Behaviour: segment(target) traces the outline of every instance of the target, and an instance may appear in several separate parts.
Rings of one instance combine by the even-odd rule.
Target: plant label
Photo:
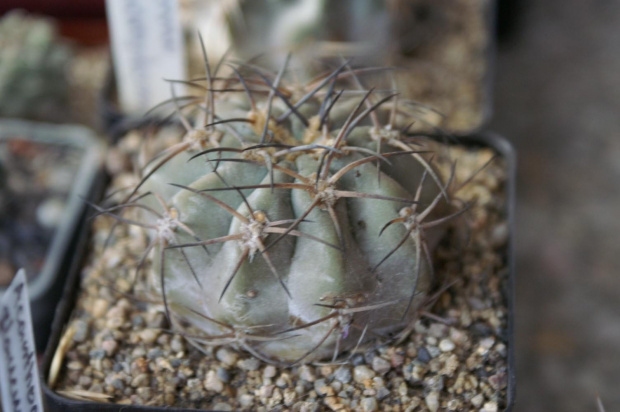
[[[0,305],[0,383],[3,411],[43,412],[43,407],[32,322],[25,270],[20,269],[3,296]]]
[[[107,0],[106,4],[111,36],[113,59],[119,100],[122,110],[126,113],[142,115],[156,104],[171,97],[170,87],[164,79],[185,80],[185,54],[177,0]],[[179,92],[184,88],[177,85]]]

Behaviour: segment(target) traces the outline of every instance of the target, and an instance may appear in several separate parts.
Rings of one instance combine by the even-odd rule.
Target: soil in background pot
[[[13,138],[0,140],[0,286],[4,287],[8,285],[18,269],[24,267],[30,281],[41,272],[51,242],[57,226],[61,221],[75,176],[80,166],[82,150],[66,145],[30,141],[27,136],[16,136]]]

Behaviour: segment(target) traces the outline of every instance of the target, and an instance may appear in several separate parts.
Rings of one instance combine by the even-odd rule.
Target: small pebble
[[[372,361],[372,369],[379,374],[382,375],[386,374],[391,368],[390,362],[384,359],[379,356],[375,356]]]
[[[138,375],[134,378],[133,378],[131,382],[131,386],[135,388],[138,387],[144,386],[148,383],[149,379],[150,379],[148,374],[143,373]]]
[[[122,390],[125,388],[125,384],[122,380],[117,378],[118,379],[114,379],[111,384],[115,389]]]
[[[275,384],[280,388],[284,388],[288,387],[288,383],[287,382],[283,377],[279,377],[276,381]]]
[[[153,360],[164,355],[163,351],[161,349],[157,348],[152,348],[154,349],[149,350],[147,354],[147,358]]]
[[[263,385],[259,390],[259,397],[263,399],[267,399],[267,398],[271,397],[272,394],[275,388],[275,385]]]
[[[105,299],[99,298],[94,301],[92,308],[92,313],[93,317],[98,318],[103,318],[105,315],[107,311],[109,306],[109,302]]]
[[[200,379],[194,378],[187,380],[187,387],[191,389],[194,389],[200,387],[201,383]]]
[[[380,401],[389,396],[390,395],[390,391],[386,388],[384,387],[382,387],[377,390],[376,398]]]
[[[363,411],[367,412],[376,411],[378,410],[378,406],[377,401],[374,397],[366,397],[361,400],[361,406]]]
[[[424,387],[433,392],[440,392],[444,387],[444,379],[442,375],[434,375],[424,380]]]
[[[139,335],[141,340],[146,344],[150,344],[156,341],[161,332],[153,329],[145,329],[141,331],[137,334]]]
[[[431,360],[431,357],[426,347],[420,347],[418,350],[418,352],[417,359],[421,362],[426,364],[427,363]]]
[[[83,387],[89,387],[91,384],[92,386],[92,378],[88,376],[81,375],[78,380],[78,384]]]
[[[101,359],[105,358],[106,354],[105,350],[101,349],[94,349],[89,352],[89,357],[92,359]]]
[[[241,406],[245,408],[246,408],[250,407],[254,405],[254,396],[253,396],[249,394],[242,394],[238,399]]]
[[[118,343],[114,340],[104,340],[102,343],[102,348],[105,352],[107,356],[112,356],[116,351],[118,347]]]
[[[502,389],[507,386],[507,375],[504,373],[500,373],[493,375],[489,376],[488,380],[491,387],[496,390]]]
[[[272,378],[275,376],[276,376],[277,371],[274,365],[267,365],[263,371],[263,377],[268,378]]]
[[[461,410],[462,408],[462,404],[460,400],[456,399],[451,399],[453,400],[448,401],[447,405],[446,405],[448,410],[453,411]]]
[[[368,396],[372,397],[376,396],[376,390],[371,388],[363,390],[363,394],[364,396]]]
[[[397,368],[398,368],[404,364],[405,358],[404,356],[396,353],[395,353],[391,355],[390,362],[392,367]]]
[[[308,382],[313,382],[316,380],[316,376],[314,372],[314,369],[307,365],[302,365],[299,369],[298,371],[300,379],[301,379]]]
[[[241,369],[248,371],[253,371],[258,370],[260,366],[260,362],[258,359],[254,358],[249,358],[238,361],[237,364]]]
[[[498,410],[498,406],[496,402],[486,402],[483,407],[480,411],[481,412],[497,412]]]
[[[147,401],[151,400],[152,395],[152,391],[150,387],[140,387],[136,389],[136,393],[145,401]]]
[[[175,336],[172,340],[170,344],[171,350],[175,352],[182,352],[185,350],[185,346],[182,339],[178,336]]]
[[[507,222],[502,223],[497,225],[492,229],[490,242],[493,247],[498,248],[502,247],[506,243],[509,236],[509,228]]]
[[[338,392],[342,389],[343,385],[339,380],[335,379],[331,382],[330,386],[337,392]]]
[[[218,367],[217,372],[216,370],[217,376],[222,382],[229,382],[230,380],[230,374],[227,369],[222,367]]]
[[[437,338],[441,338],[447,335],[448,331],[448,327],[444,324],[440,323],[434,323],[429,326],[428,333],[431,337]]]
[[[495,347],[495,349],[502,357],[506,357],[507,355],[507,350],[506,345],[500,342]]]
[[[358,354],[353,355],[350,362],[354,366],[358,366],[364,364],[365,360],[363,355],[358,353]]]
[[[235,364],[238,359],[238,354],[235,352],[229,349],[223,347],[219,349],[216,353],[216,358],[221,362],[228,366],[236,365]]]
[[[439,396],[438,392],[430,392],[425,398],[425,402],[427,406],[431,412],[436,412],[440,406],[439,401]]]
[[[73,324],[75,332],[73,336],[73,341],[80,343],[84,342],[88,336],[89,330],[89,326],[87,322],[80,320],[76,320]]]
[[[107,318],[106,325],[108,328],[113,330],[121,327],[124,323],[126,319],[126,315],[125,310],[120,307],[116,306],[110,309],[107,313],[106,318]]]
[[[406,383],[404,382],[403,382],[399,385],[398,390],[398,392],[401,397],[407,396],[408,394],[408,387]]]
[[[140,358],[146,356],[146,352],[144,348],[142,346],[138,346],[132,350],[131,356],[134,358]]]
[[[334,374],[334,378],[345,384],[350,382],[352,377],[351,370],[349,367],[345,366],[340,366],[339,368],[335,370]]]
[[[438,347],[429,345],[426,348],[429,354],[432,358],[436,358],[437,357],[441,354],[441,350]]]
[[[366,379],[371,379],[375,376],[375,372],[366,366],[364,365],[359,365],[361,366],[356,366],[354,369],[353,376],[355,381],[359,383],[363,383]]]
[[[490,336],[493,332],[492,328],[485,323],[483,322],[477,322],[472,325],[472,332],[477,335],[483,337]]]
[[[217,402],[213,407],[213,410],[218,411],[231,411],[234,409],[227,403],[221,402]]]
[[[407,356],[411,358],[416,358],[418,354],[418,350],[414,342],[409,342],[407,346],[406,353]]]
[[[373,387],[378,388],[384,387],[385,386],[385,382],[383,378],[379,377],[374,377],[373,380]]]
[[[218,393],[222,392],[224,388],[224,384],[223,383],[218,377],[215,371],[211,370],[207,373],[206,379],[204,385],[205,389]]]
[[[136,315],[132,317],[132,324],[134,327],[135,328],[140,328],[144,326],[146,324],[143,316],[139,315]]]
[[[494,344],[496,339],[492,336],[490,336],[480,340],[479,345],[477,352],[482,355],[485,355],[488,351]]]
[[[484,398],[482,394],[478,394],[473,397],[472,397],[470,401],[473,406],[477,408],[478,408],[482,405]]]
[[[443,352],[450,352],[455,349],[455,343],[448,339],[442,339],[439,344],[439,349]]]
[[[328,377],[332,376],[334,367],[329,366],[325,365],[319,368],[320,375],[324,377]]]

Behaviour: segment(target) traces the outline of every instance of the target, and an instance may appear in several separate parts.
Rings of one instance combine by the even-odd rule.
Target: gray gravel
[[[501,339],[506,327],[506,308],[502,291],[506,273],[499,250],[506,244],[493,246],[486,240],[496,226],[503,224],[500,199],[489,194],[500,187],[504,168],[498,163],[487,169],[458,194],[465,200],[477,197],[479,206],[472,210],[469,247],[457,249],[462,234],[456,233],[438,249],[437,273],[444,282],[459,281],[441,294],[434,305],[423,308],[419,318],[400,342],[375,341],[361,347],[348,364],[309,364],[285,368],[267,364],[230,346],[206,346],[199,349],[180,336],[172,334],[161,304],[144,302],[149,294],[148,286],[140,281],[132,295],[123,295],[132,287],[127,280],[133,272],[135,262],[146,245],[146,239],[124,228],[119,229],[115,241],[105,252],[100,253],[112,221],[104,219],[95,220],[94,253],[89,258],[75,312],[67,332],[74,335],[64,353],[64,360],[55,389],[72,398],[142,405],[174,405],[179,407],[230,410],[340,410],[387,411],[496,409],[506,402],[506,346]],[[468,169],[457,174],[456,179],[464,179],[488,159],[492,154],[461,153],[460,158]],[[484,324],[489,333],[481,337],[474,325]],[[188,327],[188,334],[197,335],[201,332]]]

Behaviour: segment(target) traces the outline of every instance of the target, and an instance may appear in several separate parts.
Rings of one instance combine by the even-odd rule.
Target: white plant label
[[[27,281],[25,271],[21,268],[4,294],[0,303],[0,383],[3,411],[43,412],[43,406],[40,383],[29,298],[27,288]]]
[[[111,37],[113,59],[119,100],[122,110],[126,113],[141,115],[158,103],[171,97],[169,84],[163,79],[185,80],[185,54],[177,0],[107,0],[106,5]],[[181,92],[183,86],[178,84],[174,87]]]

